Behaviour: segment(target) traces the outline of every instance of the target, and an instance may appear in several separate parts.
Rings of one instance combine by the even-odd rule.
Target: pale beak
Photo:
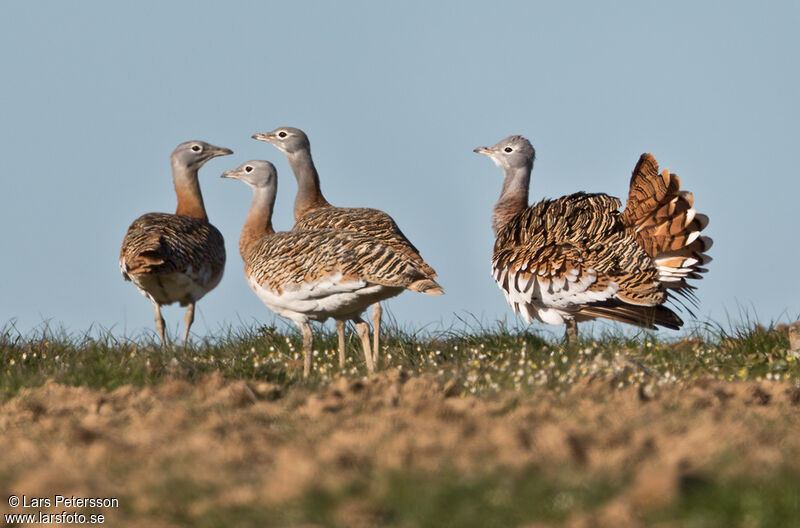
[[[488,147],[478,147],[473,150],[473,152],[481,154],[488,156],[492,156],[492,150]]]
[[[270,142],[271,138],[271,133],[256,133],[251,136],[252,138],[257,140],[266,142]]]
[[[239,179],[236,175],[236,169],[231,169],[233,170],[224,171],[226,172],[222,173],[221,178],[228,178]]]
[[[212,157],[214,157],[233,154],[233,151],[230,149],[222,147],[214,147],[213,154],[212,152]]]

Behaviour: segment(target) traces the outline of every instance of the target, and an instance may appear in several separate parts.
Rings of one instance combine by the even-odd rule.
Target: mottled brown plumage
[[[135,220],[129,228],[124,239],[120,254],[120,261],[124,262],[123,277],[129,281],[132,277],[141,276],[140,281],[152,277],[152,286],[147,292],[160,304],[169,304],[178,301],[182,307],[199,299],[193,297],[189,290],[183,298],[173,297],[163,283],[159,284],[159,277],[164,277],[176,273],[183,274],[202,289],[210,290],[218,283],[222,276],[225,262],[224,240],[220,232],[207,221],[187,216],[162,213],[148,213]]]
[[[619,199],[602,194],[577,193],[554,200],[545,200],[523,210],[504,225],[497,235],[492,263],[495,276],[504,290],[514,286],[524,292],[529,281],[540,278],[547,282],[578,282],[593,270],[591,283],[587,288],[588,292],[605,292],[611,282],[619,285],[615,295],[624,302],[649,307],[663,303],[667,297],[666,290],[658,283],[658,272],[652,259],[637,242],[632,233],[621,220]],[[682,323],[676,318],[660,317],[660,324],[676,329]],[[650,316],[649,310],[634,309],[641,319]],[[575,311],[587,315],[598,312],[589,306],[587,312]],[[630,314],[626,314],[624,322],[632,322]],[[508,280],[514,280],[517,284],[509,285]],[[604,318],[611,312],[603,310]]]
[[[427,275],[418,262],[404,253],[365,233],[332,229],[303,230],[275,233],[271,221],[277,186],[277,174],[272,163],[252,159],[236,169],[225,172],[222,177],[238,179],[253,187],[254,196],[240,239],[240,250],[249,284],[265,304],[276,313],[293,321],[301,328],[304,336],[305,365],[304,374],[309,375],[311,364],[311,332],[308,321],[324,321],[330,317],[340,322],[351,320],[356,322],[370,373],[374,370],[373,356],[370,351],[367,325],[360,319],[364,309],[371,304],[396,295],[407,289],[433,295],[443,294],[441,287]]]
[[[229,150],[198,141],[180,144],[171,155],[173,178],[178,201],[177,214],[149,213],[140,217],[131,224],[124,238],[119,257],[120,268],[124,279],[132,281],[143,295],[147,296],[154,305],[157,328],[162,345],[166,346],[164,323],[160,310],[161,305],[177,302],[187,307],[185,319],[186,327],[183,342],[185,346],[193,319],[195,303],[218,284],[222,277],[225,260],[224,240],[219,231],[209,223],[197,179],[197,171],[207,160],[220,155],[231,154]]]
[[[328,205],[311,209],[300,217],[294,225],[293,230],[326,229],[333,229],[358,232],[367,234],[398,251],[403,253],[418,263],[428,278],[432,279],[437,276],[435,270],[424,261],[416,248],[405,236],[392,218],[387,214],[379,210],[370,208],[347,208]]]
[[[298,185],[294,209],[295,219],[294,230],[323,229],[335,229],[359,232],[372,236],[416,261],[429,279],[437,277],[435,270],[424,261],[417,249],[405,236],[392,218],[382,211],[370,208],[344,208],[332,206],[325,198],[320,188],[319,177],[311,156],[309,140],[303,131],[292,127],[281,127],[270,132],[252,135],[254,138],[272,144],[286,155],[295,175]],[[375,303],[373,314],[373,348],[376,363],[379,347],[380,322],[382,310],[379,303]],[[344,326],[338,325],[340,348],[340,365],[344,365]]]
[[[341,275],[342,282],[362,280],[368,283],[432,294],[441,293],[441,289],[436,282],[428,278],[419,263],[405,254],[364,233],[328,229],[300,231],[294,230],[276,233],[257,240],[244,250],[245,274],[253,281],[279,294],[311,283],[319,282],[333,275]]]
[[[652,155],[643,153],[633,173],[630,194],[625,211],[619,211],[621,201],[604,194],[578,193],[527,207],[529,179],[535,153],[529,142],[520,136],[510,136],[493,147],[482,147],[475,151],[490,156],[506,173],[501,196],[494,210],[493,225],[496,235],[492,265],[494,276],[512,308],[529,322],[535,318],[551,324],[567,324],[574,334],[574,323],[601,317],[652,328],[656,325],[677,329],[682,325],[681,318],[662,304],[676,294],[693,301],[692,288],[685,279],[698,278],[706,270],[700,266],[711,260],[704,252],[711,247],[711,239],[699,235],[709,218],[694,212],[692,194],[680,190],[680,179],[667,171],[660,173]]]

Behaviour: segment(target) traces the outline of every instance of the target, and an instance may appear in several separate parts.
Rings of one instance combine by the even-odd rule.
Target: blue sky
[[[796,201],[800,191],[793,153],[798,149],[800,5],[794,2],[613,2],[398,2],[52,2],[6,2],[0,22],[2,182],[0,205],[4,258],[0,259],[0,323],[12,320],[24,332],[46,321],[78,332],[97,324],[125,336],[153,329],[152,306],[118,272],[118,249],[129,223],[144,212],[175,210],[168,155],[179,142],[198,138],[235,150],[235,155],[211,160],[199,175],[210,220],[227,237],[228,261],[223,282],[199,303],[194,334],[211,335],[229,324],[271,322],[274,317],[247,287],[235,243],[250,201],[249,188],[218,175],[248,159],[268,159],[277,165],[280,183],[274,223],[278,229],[290,229],[295,182],[284,156],[270,145],[249,139],[252,133],[290,124],[308,132],[326,198],[335,205],[377,207],[391,214],[437,272],[448,295],[435,298],[408,292],[386,304],[404,326],[447,325],[469,313],[486,323],[513,316],[488,271],[493,239],[488,221],[503,178],[498,168],[471,150],[511,134],[525,134],[538,150],[530,194],[532,201],[583,190],[625,197],[631,170],[642,151],[652,152],[663,166],[677,173],[711,222],[706,232],[715,239],[709,275],[699,283],[700,318],[722,320],[744,307],[763,322],[800,315],[793,267],[800,259]],[[182,311],[174,306],[164,310],[172,337],[182,324]]]

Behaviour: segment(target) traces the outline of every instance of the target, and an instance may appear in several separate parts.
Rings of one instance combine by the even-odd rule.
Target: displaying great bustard
[[[292,127],[280,127],[270,132],[253,134],[252,138],[270,143],[285,154],[297,180],[298,188],[294,206],[295,230],[322,229],[332,229],[352,231],[368,234],[384,244],[414,260],[427,279],[433,279],[438,275],[421,257],[418,250],[404,235],[393,219],[388,214],[376,209],[335,207],[329,204],[321,192],[318,174],[312,159],[309,140],[303,131]],[[376,302],[372,313],[373,331],[373,361],[377,366],[379,347],[380,324],[382,311],[380,303]],[[344,323],[337,320],[337,331],[339,339],[339,356],[340,366],[344,366]]]
[[[276,233],[271,222],[277,187],[277,173],[271,162],[254,160],[224,173],[222,177],[241,180],[253,189],[253,200],[240,235],[239,246],[248,283],[266,306],[276,313],[293,321],[301,330],[303,337],[304,361],[304,377],[309,376],[312,360],[312,335],[310,321],[324,321],[330,317],[341,323],[350,320],[354,321],[363,346],[368,371],[374,372],[373,356],[370,351],[369,328],[360,316],[369,305],[397,295],[406,289],[433,295],[441,294],[442,290],[415,258],[368,234],[335,229],[294,230]]]
[[[699,235],[709,222],[707,216],[695,212],[692,193],[680,190],[680,178],[666,170],[661,173],[652,154],[642,154],[634,170],[625,211],[619,211],[621,200],[604,194],[578,193],[528,206],[528,190],[535,152],[529,141],[521,136],[509,136],[493,146],[476,148],[475,152],[486,155],[505,171],[501,196],[494,207],[492,224],[496,239],[492,264],[493,275],[511,307],[529,323],[534,319],[550,324],[566,324],[568,341],[577,338],[577,322],[605,318],[650,328],[656,325],[677,330],[684,322],[662,303],[677,296],[696,304],[693,287],[686,279],[699,279],[706,269],[701,267],[712,260],[704,253],[712,246],[712,239]]]
[[[208,220],[198,181],[198,170],[208,160],[218,156],[232,154],[231,150],[199,141],[190,141],[178,145],[171,155],[172,174],[177,200],[176,214],[148,213],[135,220],[128,229],[120,251],[119,264],[124,279],[132,281],[143,295],[149,298],[154,305],[156,326],[162,345],[167,346],[164,323],[160,306],[177,302],[186,307],[183,343],[185,347],[194,317],[195,303],[217,285],[222,277],[225,260],[225,249],[222,235]]]

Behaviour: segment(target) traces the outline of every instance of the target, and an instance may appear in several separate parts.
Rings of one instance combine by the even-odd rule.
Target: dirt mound
[[[121,508],[105,512],[114,526],[179,526],[200,521],[217,511],[256,504],[278,509],[315,489],[340,490],[386,471],[438,472],[444,468],[466,475],[534,467],[545,476],[570,471],[589,479],[599,476],[623,483],[611,499],[592,511],[574,512],[569,526],[638,526],[642,513],[669,503],[685,480],[725,460],[724,471],[762,475],[787,467],[800,471],[800,389],[787,382],[722,382],[701,380],[684,386],[628,386],[619,390],[604,379],[588,379],[562,395],[544,390],[527,395],[510,391],[481,397],[459,397],[453,386],[428,375],[409,377],[399,371],[386,371],[365,380],[341,378],[316,392],[296,387],[285,392],[266,382],[226,381],[216,374],[192,383],[174,380],[141,389],[128,386],[107,392],[50,383],[35,389],[25,389],[0,408],[0,493],[43,497],[55,494],[120,498]],[[342,526],[366,526],[378,523],[369,503],[355,499],[343,505],[337,515]]]

